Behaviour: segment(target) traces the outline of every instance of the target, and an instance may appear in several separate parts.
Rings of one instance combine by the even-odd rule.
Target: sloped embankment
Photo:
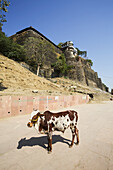
[[[18,63],[2,55],[0,55],[0,94],[1,96],[6,95],[22,95],[26,96],[39,95],[75,95],[76,93],[83,94],[92,94],[93,96],[93,100],[100,100],[98,101],[105,100],[109,100],[110,98],[110,94],[103,91],[98,88],[97,88],[86,86],[75,81],[69,79],[59,78],[50,79],[48,80],[44,78],[39,77],[28,70],[24,68]]]
[[[18,63],[1,55],[0,56],[0,95],[31,95],[35,94],[35,93],[40,95],[41,94],[46,95],[50,93],[55,93],[60,94],[64,93],[64,90],[59,88],[58,85],[55,84],[43,78],[39,77],[28,70],[24,68]]]

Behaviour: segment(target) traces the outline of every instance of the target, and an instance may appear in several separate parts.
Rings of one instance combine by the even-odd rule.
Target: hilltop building
[[[72,41],[69,41],[65,42],[64,45],[63,43],[61,48],[65,55],[66,59],[69,58],[74,58],[78,55],[78,51],[77,50],[74,46],[73,42]]]

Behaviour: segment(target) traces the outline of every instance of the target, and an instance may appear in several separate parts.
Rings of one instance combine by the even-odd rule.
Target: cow
[[[76,144],[79,144],[79,130],[77,128],[78,114],[77,112],[73,110],[69,110],[55,113],[49,112],[51,111],[45,111],[44,113],[40,113],[37,109],[37,111],[34,111],[31,113],[31,117],[30,122],[28,122],[27,126],[30,127],[34,126],[37,130],[40,133],[47,134],[48,138],[48,153],[52,152],[52,133],[55,131],[60,131],[64,133],[65,129],[66,130],[69,126],[72,132],[72,141],[70,146],[69,147],[71,148],[73,146],[75,137],[76,135],[76,140],[77,140]]]

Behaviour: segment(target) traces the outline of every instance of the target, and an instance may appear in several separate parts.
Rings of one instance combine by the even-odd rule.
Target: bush
[[[81,51],[77,48],[76,47],[78,55],[85,57],[87,57],[87,51]]]
[[[93,63],[91,59],[87,59],[86,62],[89,63],[90,66],[93,66]]]
[[[66,76],[68,71],[69,70],[73,67],[72,66],[68,66],[66,63],[66,60],[64,54],[62,53],[60,57],[57,59],[56,63],[52,64],[52,65],[57,72],[60,72],[58,73],[62,76]]]
[[[6,37],[4,33],[0,31],[0,52],[4,55],[11,59],[15,60],[16,61],[26,61],[25,51],[23,47],[18,44],[14,42],[10,38]]]

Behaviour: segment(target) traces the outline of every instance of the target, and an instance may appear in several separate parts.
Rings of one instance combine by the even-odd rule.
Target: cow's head
[[[38,121],[40,113],[38,109],[37,111],[33,111],[31,114],[31,117],[30,122],[28,122],[27,126],[30,127],[32,127],[34,125],[35,127],[35,125]]]

